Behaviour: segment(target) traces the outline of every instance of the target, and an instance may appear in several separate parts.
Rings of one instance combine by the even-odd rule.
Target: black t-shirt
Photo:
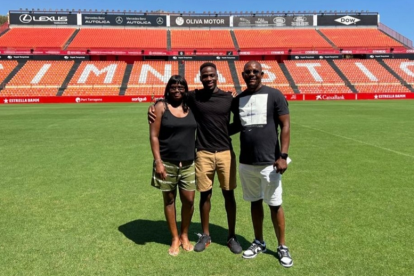
[[[186,116],[182,118],[175,117],[168,108],[163,113],[159,135],[159,139],[160,155],[163,160],[168,162],[169,161],[177,162],[182,161],[190,161],[195,159],[195,134],[197,125],[191,109]]]
[[[280,91],[270,87],[262,86],[258,91],[254,92],[245,91],[236,97],[233,105],[234,121],[235,126],[240,130],[240,157],[239,162],[244,164],[257,165],[270,165],[274,163],[280,155],[280,149],[278,136],[279,116],[289,114],[288,104],[284,96]]]
[[[194,114],[197,124],[197,131],[196,146],[197,150],[204,150],[212,152],[228,150],[232,148],[228,130],[231,109],[233,98],[232,93],[226,92],[219,89],[218,91],[214,93],[204,90],[199,90],[191,91],[189,94],[188,104]]]

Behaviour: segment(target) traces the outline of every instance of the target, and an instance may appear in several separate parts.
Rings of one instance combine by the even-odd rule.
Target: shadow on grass
[[[125,235],[125,237],[136,243],[136,244],[143,245],[150,242],[154,242],[162,244],[170,245],[171,241],[171,236],[165,220],[160,221],[143,220],[139,219],[127,223],[118,227],[118,230]],[[214,243],[226,246],[228,231],[227,229],[214,224],[210,224],[210,234]],[[201,228],[201,224],[192,222],[189,231],[189,237],[190,241],[195,242],[198,240],[198,236],[194,233],[200,232]],[[252,243],[244,238],[237,235],[237,238],[243,248],[247,248]],[[176,226],[180,229],[180,223]]]

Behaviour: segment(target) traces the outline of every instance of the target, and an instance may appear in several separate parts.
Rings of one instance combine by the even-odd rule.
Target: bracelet
[[[160,159],[158,159],[154,161],[154,164],[157,164],[157,162],[162,162],[162,160]]]

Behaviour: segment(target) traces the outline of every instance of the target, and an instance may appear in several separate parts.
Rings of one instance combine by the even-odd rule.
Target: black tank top
[[[168,108],[166,103],[166,109],[162,117],[161,122],[159,137],[160,153],[162,160],[175,162],[186,161],[191,161],[195,159],[195,136],[197,125],[193,114],[189,108],[186,116],[182,118],[178,118],[173,115]]]

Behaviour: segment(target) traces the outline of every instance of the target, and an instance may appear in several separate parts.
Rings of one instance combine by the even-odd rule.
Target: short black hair
[[[207,62],[203,63],[200,67],[200,72],[201,72],[203,68],[208,67],[212,67],[217,71],[216,65],[214,63],[210,62]]]

